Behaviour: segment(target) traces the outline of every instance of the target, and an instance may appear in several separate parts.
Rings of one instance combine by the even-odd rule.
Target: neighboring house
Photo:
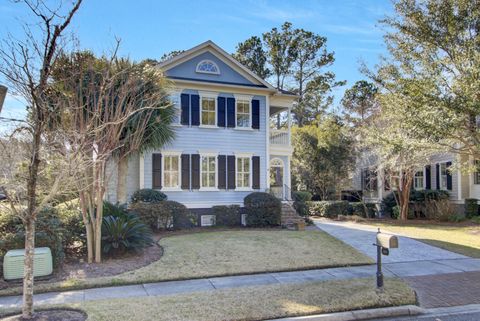
[[[433,189],[434,190],[444,190],[449,193],[451,202],[455,205],[459,213],[463,213],[465,200],[467,198],[475,198],[480,199],[480,172],[466,173],[452,165],[456,163],[464,163],[469,160],[466,156],[449,153],[434,154],[430,158],[430,162],[418,170],[415,175],[413,183],[413,187],[417,190]],[[375,155],[364,153],[357,163],[356,169],[353,179],[353,185],[351,189],[361,191],[364,202],[380,203],[385,196],[392,192],[392,186],[395,186],[390,181],[401,178],[395,176],[387,178]]]
[[[131,157],[129,164],[127,191],[129,197],[137,190],[143,188],[152,188],[164,192],[170,200],[178,201],[192,209],[208,209],[215,205],[243,204],[244,197],[253,191],[270,191],[282,199],[289,198],[290,188],[290,167],[292,151],[290,133],[292,104],[297,97],[291,93],[279,91],[237,61],[230,55],[211,41],[207,41],[158,65],[175,86],[170,98],[177,109],[177,118],[174,123],[176,134],[174,141],[160,150],[155,150]],[[272,129],[270,118],[275,118],[278,113],[283,113],[288,125],[286,129]],[[106,197],[110,202],[116,202],[116,178],[114,170]]]

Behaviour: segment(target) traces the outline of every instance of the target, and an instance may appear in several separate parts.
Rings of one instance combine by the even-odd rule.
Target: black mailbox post
[[[396,236],[382,233],[381,232],[379,227],[376,237],[376,243],[372,245],[377,246],[377,270],[376,274],[377,284],[377,288],[383,288],[384,283],[382,269],[382,255],[389,255],[390,248],[398,248],[398,239]]]

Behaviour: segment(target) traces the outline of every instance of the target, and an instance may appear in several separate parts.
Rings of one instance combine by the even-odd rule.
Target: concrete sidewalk
[[[376,265],[322,269],[288,272],[270,273],[210,278],[191,280],[150,283],[135,285],[98,288],[61,292],[41,293],[34,296],[35,305],[71,303],[103,299],[123,298],[149,296],[159,296],[202,291],[208,291],[220,289],[260,285],[290,283],[299,283],[326,280],[336,280],[358,278],[375,277]],[[470,271],[480,271],[480,259],[469,259],[436,260],[432,261],[420,261],[404,263],[389,263],[384,265],[384,273],[386,277],[392,276],[405,277],[431,275],[437,275]],[[0,308],[20,307],[22,296],[10,296],[8,297],[0,297]]]

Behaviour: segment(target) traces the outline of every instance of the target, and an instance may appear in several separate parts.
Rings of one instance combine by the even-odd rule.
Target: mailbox
[[[376,243],[372,245],[377,246],[377,288],[382,289],[384,284],[383,280],[382,265],[381,261],[382,255],[389,255],[390,249],[398,248],[399,245],[397,236],[383,233],[380,232],[379,228],[376,237]]]
[[[398,239],[395,235],[391,235],[382,233],[377,233],[376,240],[377,246],[388,249],[398,248]]]

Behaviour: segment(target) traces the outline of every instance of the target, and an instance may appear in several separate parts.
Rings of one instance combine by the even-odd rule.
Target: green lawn
[[[161,259],[142,268],[115,276],[81,279],[77,278],[55,283],[36,283],[35,292],[43,292],[103,286],[198,278],[241,274],[321,268],[352,265],[371,264],[372,260],[344,243],[321,231],[248,230],[216,231],[216,232],[196,233],[166,237],[160,240],[160,244],[164,249],[164,254]],[[7,295],[20,293],[20,288],[0,289],[0,295]]]
[[[382,228],[381,230],[405,235],[414,238],[418,240],[444,249],[471,257],[480,258],[480,225],[467,224],[461,223],[440,223],[420,221],[409,221],[404,223],[396,220],[380,221],[375,221],[370,220],[360,223]]]
[[[145,321],[149,320],[168,321],[178,321],[182,320],[197,321],[243,320],[241,321],[258,320],[360,309],[415,304],[416,300],[414,292],[403,282],[397,279],[386,279],[384,292],[376,291],[374,278],[367,279],[357,279],[296,284],[269,285],[200,292],[179,295],[106,300],[99,300],[78,304],[68,305],[68,307],[82,309],[89,315],[88,320],[103,321]]]

